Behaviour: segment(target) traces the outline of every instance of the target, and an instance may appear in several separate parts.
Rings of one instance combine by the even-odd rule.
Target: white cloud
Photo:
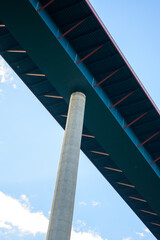
[[[131,240],[131,237],[126,237],[128,238],[123,238],[123,240]]]
[[[5,226],[9,227],[6,229],[12,229],[16,228],[22,233],[29,233],[34,235],[37,233],[46,233],[48,225],[48,219],[44,216],[42,212],[31,212],[31,210],[24,204],[20,203],[20,201],[9,196],[4,194],[5,193],[0,192],[0,223],[1,223],[0,227],[3,228]],[[27,198],[24,194],[20,197],[26,202]]]
[[[83,221],[78,219],[74,225],[74,229],[76,232],[80,232],[83,231],[84,233],[84,228],[86,227],[86,223]]]
[[[72,231],[71,238],[71,240],[87,240],[85,239],[90,240],[108,240],[106,239],[102,239],[100,235],[99,237],[99,235],[95,233],[90,231],[88,232],[78,232]]]
[[[0,83],[3,84],[7,84],[5,83],[11,84],[14,89],[18,88],[17,87],[17,86],[14,82],[14,80],[11,69],[10,68],[3,58],[1,56],[0,58]],[[4,92],[3,91],[3,89],[0,89],[0,93]]]
[[[29,208],[30,203],[28,197],[24,194],[20,195],[20,199],[16,199],[3,193],[4,192],[0,192],[0,235],[15,234],[19,234],[17,235],[22,236],[25,234],[29,234],[36,235],[37,233],[46,234],[47,232],[48,225],[49,221],[47,217],[46,218],[42,212],[32,212],[30,206]],[[83,221],[79,220],[77,220],[77,226],[79,226],[79,230],[73,229],[72,230],[71,236],[71,240],[106,240],[108,239],[103,239],[100,235],[92,231],[84,231],[83,228],[87,226],[86,225]],[[129,239],[124,239],[127,240],[131,240]]]
[[[1,83],[12,82],[13,78],[11,75],[11,73],[10,68],[6,65],[4,60],[1,58],[0,59],[0,81]]]
[[[86,206],[88,204],[86,202],[82,201],[77,204],[80,205]]]
[[[107,238],[102,238],[99,234],[94,231],[89,230],[88,231],[87,226],[85,222],[81,220],[77,220],[75,226],[74,224],[74,229],[72,229],[71,238],[71,240],[107,240]]]
[[[146,235],[143,233],[136,232],[137,235],[141,237],[144,237]]]
[[[100,202],[96,201],[92,201],[92,206],[95,206],[93,207],[100,205]]]
[[[22,200],[28,203],[29,201],[29,200],[25,194],[23,194],[20,196]]]
[[[20,199],[22,202],[24,207],[30,210],[30,203],[28,197],[24,194],[23,193],[20,197]]]
[[[151,233],[149,229],[147,227],[144,231],[148,233]]]
[[[12,226],[8,225],[10,224],[5,224],[4,222],[0,221],[0,228],[7,229],[12,229]]]
[[[86,223],[81,220],[78,219],[77,222],[77,224],[83,227],[86,226]]]

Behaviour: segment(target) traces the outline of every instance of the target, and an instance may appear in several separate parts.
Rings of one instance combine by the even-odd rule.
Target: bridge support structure
[[[70,240],[71,231],[75,196],[77,178],[79,159],[80,148],[81,142],[83,123],[85,106],[85,102],[86,98],[84,94],[80,92],[76,92],[71,94],[70,100],[68,114],[64,136],[59,166],[56,184],[53,201],[49,224],[47,236],[46,240]]]

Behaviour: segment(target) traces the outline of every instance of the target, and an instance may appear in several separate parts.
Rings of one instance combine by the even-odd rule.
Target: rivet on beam
[[[123,128],[125,129],[129,127],[137,121],[147,114],[147,112],[144,113],[130,123],[125,127]]]
[[[102,80],[93,87],[94,88],[95,88],[101,84],[112,76],[120,70],[118,69],[116,70]]]
[[[102,45],[101,45],[95,49],[83,58],[75,64],[79,65],[77,64],[79,64],[92,55],[104,46]]]
[[[50,1],[38,10],[37,12],[39,12],[44,9],[56,0],[52,0]]]
[[[109,108],[110,110],[119,104],[131,95],[136,91],[133,91],[131,92],[121,99],[116,103]]]
[[[67,31],[64,33],[59,37],[58,36],[58,40],[59,40],[63,37],[67,35],[69,33],[81,24],[86,20],[86,18],[82,20],[76,24]]]
[[[143,145],[156,136],[160,133],[160,131],[157,132],[150,137],[138,146],[136,147],[138,148],[142,146]]]

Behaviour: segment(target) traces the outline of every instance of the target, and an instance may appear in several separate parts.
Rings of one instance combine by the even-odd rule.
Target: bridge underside
[[[160,197],[159,162],[152,165],[149,164],[159,157],[160,147],[160,138],[159,134],[160,117],[144,90],[112,41],[109,35],[105,32],[92,11],[86,1],[80,1],[68,0],[64,1],[60,0],[39,13],[38,14],[33,5],[38,6],[36,0],[31,3],[27,0],[5,0],[1,2],[0,15],[0,52],[3,57],[33,93],[63,128],[65,128],[68,105],[70,94],[76,91],[82,91],[86,96],[86,106],[81,148],[82,150],[90,160],[156,237],[160,240]],[[76,29],[57,41],[58,37],[83,19],[86,20]],[[123,128],[139,116],[147,112],[146,116],[125,130]],[[143,146],[136,147],[155,134],[158,133],[154,138]],[[80,63],[82,59],[102,45],[100,49]],[[114,108],[116,103],[132,92],[132,94]],[[106,82],[99,84],[105,78],[111,75]],[[40,1],[44,5],[48,1]],[[14,51],[12,50],[22,50],[23,52]]]

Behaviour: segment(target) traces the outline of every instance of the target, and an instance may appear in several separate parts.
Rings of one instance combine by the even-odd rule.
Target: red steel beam
[[[148,202],[146,200],[138,198],[131,196],[129,196],[129,198],[143,202]]]
[[[117,182],[117,184],[129,187],[134,188],[136,187],[133,185],[128,184],[121,182]]]
[[[151,165],[155,163],[159,160],[160,160],[160,157],[159,157],[151,163],[149,164]]]
[[[90,152],[98,154],[103,155],[109,156],[109,154],[107,153],[96,151],[91,150],[93,151]]]
[[[152,222],[150,223],[152,224],[160,227],[160,224]]]
[[[63,37],[67,35],[69,33],[81,24],[86,20],[86,18],[82,20],[76,24],[67,31],[64,33],[59,37],[58,36],[58,40],[59,40]]]
[[[152,212],[141,209],[140,211],[146,213],[157,216],[159,214]]]
[[[113,75],[119,71],[119,69],[116,70],[102,80],[93,87],[94,88],[95,88],[101,84],[108,79]]]
[[[153,138],[160,133],[160,131],[157,132],[150,137],[138,146],[136,147],[139,148],[140,147]]]
[[[84,61],[86,59],[97,51],[103,47],[103,45],[101,45],[87,55],[75,64],[77,64],[77,65]]]
[[[121,99],[116,103],[109,108],[110,110],[116,106],[127,98],[135,92],[136,91],[133,91],[131,92]]]
[[[37,12],[39,12],[44,9],[56,0],[52,0],[50,1],[38,10]]]
[[[147,114],[147,112],[144,113],[130,123],[125,127],[123,128],[125,129],[132,125],[133,124]]]
[[[86,134],[82,134],[82,136],[91,138],[95,138],[95,136],[90,135]]]
[[[122,170],[109,167],[104,167],[105,169],[118,172],[122,172]]]

